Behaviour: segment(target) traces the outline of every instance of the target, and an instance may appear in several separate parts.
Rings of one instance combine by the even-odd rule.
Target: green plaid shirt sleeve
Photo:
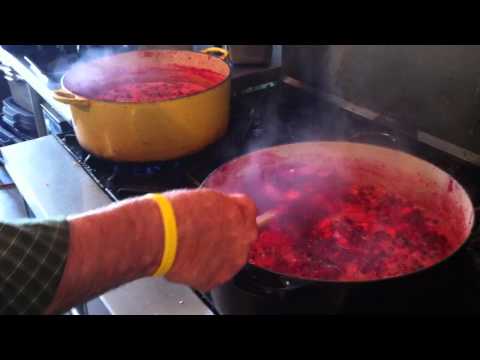
[[[11,223],[0,223],[0,314],[43,314],[53,299],[63,273],[68,253],[69,241],[69,229],[67,221],[59,219],[48,221],[31,220]]]

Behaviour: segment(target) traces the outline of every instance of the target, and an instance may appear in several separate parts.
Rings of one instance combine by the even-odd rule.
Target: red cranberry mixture
[[[168,100],[195,94],[206,90],[218,84],[225,79],[225,76],[210,70],[177,65],[167,67],[147,69],[142,69],[141,73],[137,72],[128,74],[120,77],[121,80],[114,83],[110,83],[95,91],[94,98],[98,100],[121,102],[150,102]]]
[[[217,186],[227,191],[244,192],[253,197],[257,202],[260,212],[273,208],[279,209],[278,218],[262,231],[251,249],[249,262],[260,267],[295,277],[320,280],[341,281],[372,280],[397,276],[431,266],[446,257],[454,250],[447,237],[437,231],[438,220],[433,216],[406,199],[379,186],[358,186],[345,179],[339,174],[308,166],[298,167],[294,165],[269,166],[264,164],[244,178],[236,178],[229,184],[224,174],[219,174]]]

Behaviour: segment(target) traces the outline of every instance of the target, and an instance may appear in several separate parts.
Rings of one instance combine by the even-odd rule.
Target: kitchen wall
[[[335,94],[356,104],[396,118],[406,127],[415,126],[443,139],[476,152],[480,153],[480,105],[480,46],[472,45],[323,45],[319,46],[283,46],[283,61],[285,73],[293,77],[311,84],[323,91]]]

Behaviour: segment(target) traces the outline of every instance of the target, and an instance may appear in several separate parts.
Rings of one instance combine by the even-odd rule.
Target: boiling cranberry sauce
[[[354,178],[349,178],[337,171],[319,166],[271,161],[267,156],[240,176],[235,176],[235,167],[247,166],[240,163],[224,166],[210,181],[208,186],[230,192],[243,192],[255,199],[260,214],[270,209],[277,209],[278,217],[260,232],[258,239],[252,246],[249,258],[251,264],[279,273],[300,278],[333,281],[367,281],[399,276],[432,266],[452,253],[458,245],[458,239],[448,239],[452,234],[443,234],[439,228],[439,216],[433,211],[419,207],[416,203],[378,185],[359,185]]]
[[[169,100],[199,93],[217,85],[225,79],[225,76],[212,70],[180,65],[165,65],[160,67],[144,68],[140,70],[136,71],[129,70],[126,74],[119,74],[118,78],[114,78],[90,91],[89,97],[98,100],[136,103]]]

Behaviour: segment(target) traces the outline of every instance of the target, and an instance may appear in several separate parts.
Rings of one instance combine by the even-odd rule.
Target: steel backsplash
[[[474,45],[339,45],[293,46],[283,46],[283,65],[284,75],[304,82],[320,93],[333,95],[385,117],[395,120],[394,126],[415,131],[420,130],[440,139],[475,153],[480,154],[480,86],[480,46]]]

